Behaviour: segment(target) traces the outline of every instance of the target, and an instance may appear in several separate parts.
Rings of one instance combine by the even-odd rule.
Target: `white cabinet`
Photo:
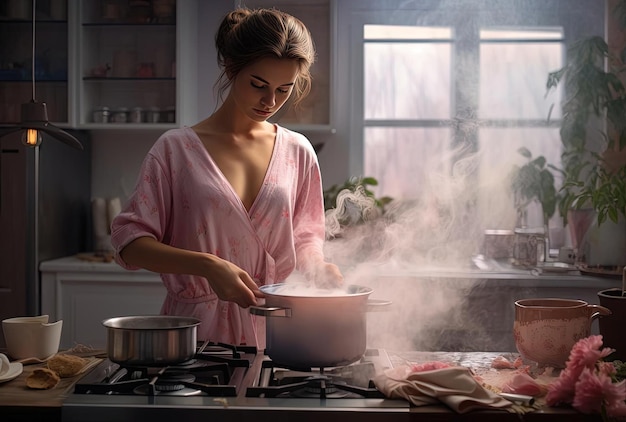
[[[84,262],[72,257],[42,262],[40,267],[42,287],[42,314],[49,314],[51,321],[64,320],[60,347],[64,349],[80,344],[98,348],[106,348],[106,330],[102,325],[102,321],[110,317],[133,315],[159,315],[161,306],[166,295],[166,291],[158,274],[143,270],[129,271],[123,269],[114,263],[100,263]]]
[[[36,2],[35,72],[36,86],[35,99],[47,104],[49,120],[62,125],[68,123],[68,21],[63,2]],[[0,123],[15,123],[21,119],[21,104],[29,102],[33,97],[31,78],[32,80],[32,6],[30,1],[12,1],[12,8],[7,4],[0,4],[0,79]]]
[[[187,105],[194,108],[196,101],[195,87],[188,87],[182,81],[193,81],[196,73],[195,32],[196,26],[195,1],[162,0],[153,2],[85,0],[74,2],[76,63],[74,64],[76,97],[75,118],[78,127],[89,129],[142,129],[153,128],[166,129],[186,123],[181,117],[186,115]]]
[[[155,0],[151,2],[124,0],[55,0],[55,2],[37,2],[36,43],[36,100],[47,103],[50,120],[63,126],[85,129],[166,129],[196,122],[197,100],[197,0]],[[30,101],[32,96],[31,77],[31,17],[28,9],[18,17],[0,6],[0,58],[0,123],[12,123],[20,120],[20,104]],[[94,111],[107,106],[109,123],[100,123]],[[133,108],[141,108],[141,119],[134,123],[138,114],[133,112]]]

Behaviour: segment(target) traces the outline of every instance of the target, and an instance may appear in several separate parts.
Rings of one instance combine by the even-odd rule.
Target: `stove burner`
[[[182,373],[164,374],[158,378],[154,384],[156,390],[164,392],[181,390],[185,387],[185,383],[191,383],[195,381],[195,377],[193,374],[181,372]]]
[[[337,383],[345,384],[345,382],[334,382],[331,377],[323,375],[315,375],[304,379],[308,382],[304,387],[296,390],[289,393],[290,396],[302,398],[344,398],[350,396],[349,392],[337,389]]]
[[[370,382],[375,372],[374,364],[370,362],[359,362],[355,364],[342,367],[304,371],[293,371],[279,366],[270,360],[262,361],[260,376],[256,385],[246,389],[246,397],[285,398],[291,397],[308,398],[382,398],[385,396]]]
[[[174,366],[149,367],[141,366],[129,366],[123,367],[108,360],[99,365],[97,369],[80,380],[75,386],[74,393],[81,394],[155,395],[160,394],[183,396],[202,395],[217,397],[235,397],[243,381],[245,375],[257,355],[256,347],[240,346],[230,346],[217,343],[204,342],[197,350],[196,354],[192,359]]]

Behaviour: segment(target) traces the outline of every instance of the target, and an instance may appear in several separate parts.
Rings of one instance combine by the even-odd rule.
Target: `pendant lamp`
[[[22,136],[22,143],[28,146],[35,147],[40,145],[42,141],[42,132],[46,133],[60,141],[79,150],[83,150],[82,144],[73,136],[50,123],[48,119],[47,107],[44,102],[38,102],[35,98],[35,33],[36,0],[32,0],[32,63],[31,70],[32,92],[32,98],[30,102],[21,104],[21,120],[17,125],[5,127],[0,127],[0,137],[19,131],[23,131]]]

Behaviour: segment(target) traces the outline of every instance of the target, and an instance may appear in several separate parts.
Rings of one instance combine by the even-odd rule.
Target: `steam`
[[[328,239],[325,245],[327,259],[339,265],[343,272],[346,283],[372,287],[371,299],[390,300],[393,304],[383,311],[368,313],[368,347],[379,347],[394,350],[484,350],[492,340],[486,336],[481,318],[472,319],[467,315],[485,317],[484,311],[467,300],[470,293],[480,291],[483,296],[491,294],[478,283],[467,283],[465,273],[476,270],[471,259],[482,251],[484,229],[512,227],[516,220],[505,172],[498,177],[483,177],[480,173],[481,151],[470,154],[464,145],[430,161],[424,173],[429,176],[423,180],[420,197],[409,200],[393,200],[382,213],[372,198],[367,196],[362,189],[339,192],[336,208],[327,211],[326,218]],[[453,157],[461,157],[451,166],[442,163],[450,163]],[[510,166],[511,162],[503,162],[502,166]]]

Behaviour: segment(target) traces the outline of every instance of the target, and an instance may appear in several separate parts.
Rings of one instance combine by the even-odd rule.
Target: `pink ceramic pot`
[[[523,358],[533,361],[542,366],[551,366],[557,368],[564,367],[573,346],[577,341],[590,335],[592,321],[596,318],[603,315],[610,315],[611,311],[603,306],[591,304],[581,300],[549,298],[519,300],[515,302],[514,338],[517,349]]]

